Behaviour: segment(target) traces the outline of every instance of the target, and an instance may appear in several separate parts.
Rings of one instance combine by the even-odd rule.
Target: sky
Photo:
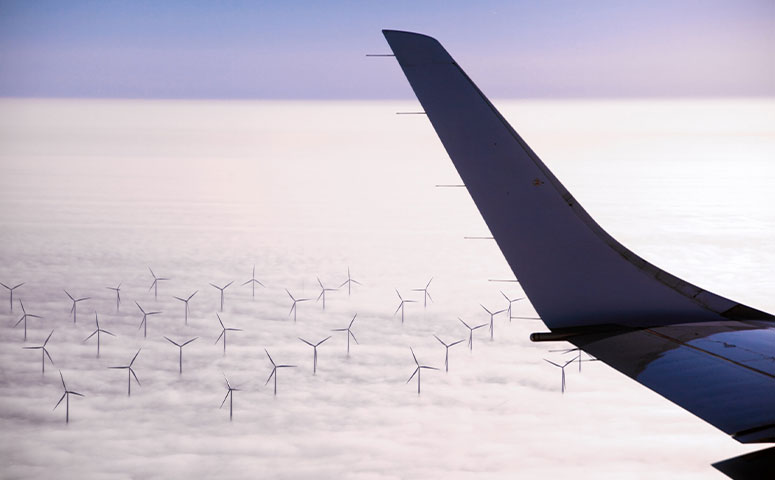
[[[770,1],[679,1],[513,2],[509,1],[289,2],[109,1],[0,1],[0,97],[300,99],[391,99],[412,97],[393,60],[364,57],[367,53],[385,53],[388,49],[380,31],[385,28],[417,31],[437,37],[476,82],[494,98],[655,97],[758,97],[775,95],[775,4]]]

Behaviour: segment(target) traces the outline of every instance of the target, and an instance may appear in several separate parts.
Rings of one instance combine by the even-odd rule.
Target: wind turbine
[[[319,346],[326,341],[332,337],[330,336],[320,341],[316,344],[312,344],[312,343],[306,340],[299,337],[299,341],[300,340],[305,343],[312,347],[313,347],[314,351],[313,356],[313,375],[316,375],[317,355],[317,347]]]
[[[229,406],[230,414],[230,421],[232,421],[233,415],[233,391],[239,391],[239,389],[231,387],[229,381],[223,373],[226,383],[227,389],[227,393],[219,408],[222,408],[228,398],[230,402],[230,408]]]
[[[27,318],[30,317],[39,319],[43,317],[36,315],[32,314],[28,314],[25,309],[23,303],[21,299],[18,300],[21,306],[23,313],[22,317],[17,321],[14,327],[18,326],[20,323],[24,322],[24,341],[26,341],[27,333]]]
[[[445,347],[445,372],[448,372],[448,358],[449,348],[455,345],[462,343],[466,339],[462,339],[449,344],[448,344],[443,341],[437,336],[434,333],[434,337]]]
[[[232,281],[223,286],[224,287],[219,287],[219,286],[212,283],[209,284],[220,291],[220,311],[223,312],[224,298],[224,293],[225,289],[229,287],[233,282],[234,281]]]
[[[286,291],[292,300],[293,302],[288,316],[290,317],[291,313],[292,315],[293,313],[294,323],[296,322],[297,304],[297,303],[310,300],[312,299],[304,298],[296,299],[286,288]]]
[[[394,317],[398,312],[400,309],[401,313],[401,317],[402,325],[404,322],[404,308],[406,303],[414,303],[417,301],[413,300],[404,300],[397,289],[395,289],[396,292],[400,300],[400,302],[395,312],[394,313]]]
[[[54,330],[52,329],[51,333],[48,336],[44,342],[41,346],[27,347],[21,347],[24,349],[41,349],[42,351],[41,355],[42,361],[42,374],[46,373],[45,372],[45,359],[47,355],[52,365],[54,364],[53,360],[48,352],[46,348],[47,343],[52,335]]]
[[[60,369],[60,376],[62,383],[64,391],[63,395],[57,403],[52,411],[56,409],[62,401],[62,400],[66,399],[66,423],[69,423],[69,397],[71,394],[74,395],[84,397],[84,395],[77,392],[68,390],[64,381],[63,376]]]
[[[349,266],[348,265],[347,272],[347,280],[340,285],[339,288],[341,288],[345,285],[349,286],[348,287],[348,298],[351,294],[351,285],[354,284],[361,286],[362,284],[356,280],[352,279]]]
[[[117,313],[119,311],[120,299],[120,291],[121,283],[119,283],[117,287],[106,287],[104,288],[109,289],[115,291],[116,295],[116,309]]]
[[[182,348],[188,344],[196,340],[199,337],[195,337],[187,341],[182,344],[178,344],[178,343],[165,336],[164,337],[165,339],[174,345],[178,347],[179,347],[179,374],[182,374]]]
[[[187,325],[187,319],[189,311],[189,305],[188,303],[198,291],[199,290],[197,290],[188,297],[184,299],[184,298],[173,296],[173,298],[177,299],[180,301],[184,302],[185,306],[184,309],[185,321],[185,325]]]
[[[547,359],[543,359],[547,362],[561,369],[562,374],[561,385],[561,390],[563,394],[566,388],[565,371],[564,369],[571,363],[575,360],[575,358],[570,360],[569,360],[562,365],[560,365],[551,361]]]
[[[417,393],[420,395],[421,375],[421,370],[424,369],[438,370],[438,368],[424,365],[420,365],[414,353],[412,348],[410,346],[410,350],[412,353],[413,358],[416,364],[416,368],[412,375],[407,381],[408,384],[416,374],[417,375],[418,381]]]
[[[434,278],[432,276],[431,278],[424,288],[420,289],[412,289],[412,291],[414,291],[423,292],[424,298],[423,302],[424,304],[424,308],[427,308],[427,301],[429,298],[432,302],[433,300],[428,291],[429,286]]]
[[[162,313],[163,312],[158,311],[150,312],[145,312],[143,308],[138,304],[140,303],[135,302],[138,308],[139,308],[143,315],[143,317],[138,328],[143,328],[144,330],[144,338],[148,337],[147,336],[147,316],[154,315]]]
[[[338,289],[334,288],[325,288],[322,283],[318,276],[317,280],[320,286],[321,290],[321,292],[317,298],[316,302],[319,301],[322,297],[322,304],[323,310],[325,310],[325,306],[326,294],[327,291],[335,291]]]
[[[251,279],[243,283],[242,286],[246,285],[251,284],[252,290],[252,297],[254,300],[255,296],[255,285],[257,284],[261,286],[261,287],[265,287],[266,286],[255,278],[255,264],[253,267]]]
[[[73,315],[73,322],[76,323],[77,317],[77,303],[83,301],[90,299],[90,297],[84,297],[76,299],[65,290],[64,291],[67,296],[71,299],[73,303],[71,308],[71,312]]]
[[[14,290],[24,285],[25,281],[12,287],[10,287],[4,283],[0,282],[0,284],[8,290],[9,290],[10,296],[10,311],[13,312],[13,294]]]
[[[276,397],[277,389],[277,376],[276,372],[278,368],[295,368],[295,365],[276,365],[272,358],[265,348],[265,351],[269,359],[273,366],[272,372],[271,372],[269,377],[265,384],[266,386],[274,376],[274,394]]]
[[[510,322],[511,322],[512,318],[512,304],[516,302],[524,299],[526,297],[519,297],[514,299],[510,299],[504,292],[500,291],[500,292],[507,302],[509,302],[508,309],[507,309]]]
[[[141,349],[140,348],[131,361],[127,366],[123,366],[109,367],[107,368],[114,369],[128,369],[128,396],[131,396],[131,379],[133,375],[139,387],[140,383],[139,380],[134,371],[132,367],[133,364],[139,354]]]
[[[95,314],[96,330],[90,335],[85,339],[81,342],[84,343],[94,336],[96,333],[97,337],[97,359],[100,355],[100,333],[104,333],[115,337],[115,335],[108,331],[101,329],[98,321],[98,317],[96,311]]]
[[[217,343],[223,336],[223,353],[225,356],[226,350],[226,332],[229,331],[242,331],[242,329],[234,328],[226,328],[217,312],[216,315],[220,324],[222,328],[222,332],[221,333],[214,343],[217,344]]]
[[[489,328],[490,333],[491,341],[493,341],[494,333],[494,316],[498,314],[502,313],[506,311],[506,309],[499,310],[494,312],[492,312],[481,304],[479,305],[490,315]]]
[[[486,323],[472,327],[468,325],[465,321],[458,317],[459,321],[467,328],[469,329],[469,333],[468,344],[470,351],[472,351],[472,345],[473,331],[480,328],[487,326],[487,323]]]
[[[170,280],[170,278],[161,277],[157,277],[153,271],[150,267],[148,267],[151,274],[154,280],[149,288],[149,292],[152,288],[154,291],[154,299],[157,300],[158,286],[158,282]]]
[[[551,352],[561,352],[562,354],[566,354],[574,351],[578,352],[577,356],[572,359],[572,361],[578,361],[578,371],[581,372],[581,362],[587,362],[598,361],[598,359],[592,357],[587,353],[589,358],[585,360],[582,360],[581,354],[587,352],[583,352],[580,348],[576,347],[577,348],[571,348],[560,350],[548,350]]]
[[[351,330],[351,328],[358,314],[356,313],[349,324],[347,328],[334,329],[331,331],[347,332],[347,355],[349,358],[350,344],[350,336],[358,345],[358,342]]]

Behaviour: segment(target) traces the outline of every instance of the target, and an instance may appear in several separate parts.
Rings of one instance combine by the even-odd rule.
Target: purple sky
[[[656,1],[642,2],[567,2],[469,2],[447,1],[411,2],[124,2],[114,1],[38,2],[4,1],[0,4],[0,96],[57,97],[340,99],[411,98],[411,93],[392,59],[366,59],[363,54],[388,51],[380,30],[390,28],[418,31],[437,37],[491,97],[528,97],[771,96],[775,94],[775,4],[771,1]]]

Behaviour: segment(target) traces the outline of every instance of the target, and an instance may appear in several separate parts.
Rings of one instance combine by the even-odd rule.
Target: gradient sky
[[[392,59],[364,58],[364,54],[389,50],[379,30],[388,28],[418,31],[437,37],[490,97],[530,97],[775,96],[775,1],[717,1],[580,2],[554,1],[538,2],[465,1],[341,2],[294,1],[290,2],[108,1],[0,1],[0,96],[55,97],[338,99],[411,98],[411,92]]]

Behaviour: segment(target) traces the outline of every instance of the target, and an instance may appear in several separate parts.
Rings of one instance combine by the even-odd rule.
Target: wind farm
[[[641,466],[643,443],[623,438],[622,430],[636,431],[659,459],[648,473],[663,478],[703,478],[708,462],[748,451],[656,395],[649,395],[609,367],[573,349],[570,344],[531,343],[528,336],[542,325],[520,282],[494,283],[488,279],[514,279],[496,241],[462,241],[471,232],[491,235],[463,188],[435,189],[440,182],[463,185],[424,115],[395,115],[395,111],[422,110],[408,101],[362,102],[263,102],[113,101],[101,99],[28,103],[13,121],[37,126],[18,133],[0,122],[8,150],[0,150],[0,196],[14,206],[0,212],[4,222],[0,278],[10,286],[27,281],[13,293],[13,314],[4,302],[0,335],[0,425],[7,434],[0,448],[5,476],[30,479],[50,470],[69,478],[113,477],[251,476],[384,478],[459,477],[468,464],[478,474],[500,478],[539,478],[581,475],[592,468],[608,479]],[[741,200],[757,186],[743,177],[713,177],[712,185],[734,191],[730,205],[705,216],[669,201],[695,199],[704,206],[714,204],[697,190],[699,170],[680,162],[646,162],[677,140],[652,123],[667,113],[662,103],[546,102],[497,102],[497,106],[543,158],[558,163],[590,207],[660,263],[669,257],[677,274],[687,272],[721,292],[739,289],[756,306],[771,312],[768,236],[754,225],[768,218]],[[623,145],[634,137],[643,150],[603,178],[590,174],[621,158],[622,149],[601,155],[599,145]],[[713,108],[727,108],[768,132],[756,118],[760,106],[706,105],[674,122],[709,117]],[[751,142],[750,134],[723,135],[702,122],[688,121],[705,138]],[[697,155],[722,171],[721,149],[701,147]],[[582,126],[591,150],[581,159],[571,147]],[[235,278],[224,306],[209,281],[221,286]],[[20,297],[29,313],[27,343],[22,342]],[[36,347],[43,346],[68,378],[57,383],[50,358]],[[753,151],[754,143],[730,144],[729,150]],[[647,206],[636,203],[646,191],[656,193]],[[600,428],[613,418],[623,419],[619,429]],[[32,185],[35,202],[17,194]],[[495,313],[492,336],[486,332],[492,318],[480,305]],[[750,278],[736,287],[732,271]],[[630,198],[626,212],[612,198]],[[722,242],[712,227],[726,223]],[[73,422],[68,422],[67,399],[73,400]],[[0,98],[11,113],[22,107]],[[322,310],[321,284],[330,289]],[[740,160],[749,173],[762,167]],[[717,343],[720,352],[740,348]],[[398,73],[387,58],[385,72]],[[540,195],[549,184],[529,188]],[[688,140],[676,145],[688,153]]]

